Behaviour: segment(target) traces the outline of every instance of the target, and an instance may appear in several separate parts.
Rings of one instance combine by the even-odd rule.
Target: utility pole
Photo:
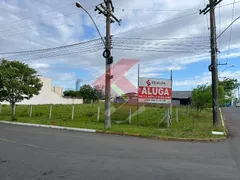
[[[240,85],[238,85],[238,100],[240,100],[240,93],[239,89],[240,89],[239,86],[240,88]]]
[[[104,3],[102,3],[96,6],[95,11],[99,11],[99,14],[103,14],[106,18],[106,30],[105,45],[105,49],[103,53],[103,55],[106,59],[105,81],[105,117],[104,128],[106,129],[110,129],[111,127],[111,114],[110,110],[111,90],[111,80],[113,77],[113,75],[111,75],[111,65],[113,62],[113,58],[111,55],[111,48],[112,50],[111,43],[111,23],[118,22],[120,26],[120,24],[121,20],[117,19],[112,13],[114,12],[114,8],[113,5],[112,0],[104,0]]]
[[[210,34],[211,52],[211,63],[209,66],[209,71],[211,71],[212,75],[212,102],[213,120],[213,125],[216,126],[217,126],[219,122],[219,119],[218,114],[219,116],[218,107],[219,109],[218,102],[218,68],[217,57],[217,53],[216,34],[215,12],[215,6],[216,6],[223,0],[209,0],[209,4],[202,10],[200,10],[200,14],[202,14],[203,12],[204,15],[209,12],[210,14]]]

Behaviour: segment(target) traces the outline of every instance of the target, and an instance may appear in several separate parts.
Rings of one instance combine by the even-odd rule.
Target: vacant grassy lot
[[[206,110],[198,114],[195,110],[190,107],[173,108],[172,124],[171,128],[167,128],[167,122],[165,121],[158,126],[159,123],[165,114],[165,108],[155,107],[141,107],[139,110],[140,114],[137,123],[136,106],[114,104],[111,108],[112,116],[112,126],[111,131],[122,133],[126,132],[129,133],[139,134],[146,137],[155,136],[183,137],[190,138],[197,137],[202,138],[223,137],[221,136],[212,135],[212,130],[218,130],[223,131],[223,127],[213,128],[212,123],[212,116],[210,110]],[[83,105],[74,105],[74,118],[72,121],[72,105],[53,105],[51,119],[49,119],[50,105],[40,105],[32,106],[32,115],[30,118],[30,106],[22,105],[16,105],[16,117],[18,122],[24,122],[42,124],[47,124],[71,127],[88,128],[102,130],[104,129],[103,125],[104,119],[104,104],[83,104]],[[10,120],[11,112],[10,106],[2,105],[1,107],[0,120]],[[128,120],[130,109],[131,109],[132,120],[130,125]],[[100,109],[99,121],[97,121],[98,113],[98,106]],[[176,121],[177,111],[178,113],[178,122]]]

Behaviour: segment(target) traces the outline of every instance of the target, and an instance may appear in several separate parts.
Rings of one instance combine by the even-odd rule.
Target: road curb
[[[224,128],[224,134],[227,138],[229,136],[227,126],[226,128],[225,122],[225,118],[223,116],[221,108],[219,108],[220,116],[222,124]]]
[[[124,136],[129,136],[143,138],[149,139],[153,139],[167,141],[187,142],[220,142],[226,140],[225,136],[224,138],[183,138],[167,137],[149,136],[145,136],[138,134],[130,133],[116,132],[100,130],[91,129],[79,128],[74,128],[61,126],[43,125],[39,124],[23,123],[19,122],[3,121],[0,120],[0,123],[4,124],[8,124],[24,126],[36,127],[49,128],[55,129],[66,130],[82,132],[99,133],[104,134],[108,134]]]
[[[139,137],[141,138],[154,139],[168,141],[186,142],[221,142],[226,140],[226,138],[225,137],[221,138],[181,138],[169,137],[165,137],[151,136],[149,137],[138,134],[131,134],[127,133],[115,132],[100,130],[96,130],[96,133],[100,133],[116,135],[127,136]]]
[[[23,126],[38,127],[51,128],[53,129],[68,130],[74,131],[87,132],[95,133],[96,131],[95,129],[91,129],[79,128],[75,128],[60,126],[45,125],[39,124],[24,123],[18,122],[2,121],[0,121],[0,123],[6,124],[10,124]]]

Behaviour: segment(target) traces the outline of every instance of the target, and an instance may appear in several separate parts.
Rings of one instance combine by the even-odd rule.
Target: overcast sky
[[[209,31],[209,14],[205,15],[199,15],[199,9],[205,7],[209,0],[186,0],[182,1],[170,0],[151,0],[145,1],[141,0],[123,0],[119,1],[113,0],[113,4],[115,8],[114,14],[123,21],[120,27],[117,23],[112,24],[112,33],[116,42],[113,47],[114,64],[121,59],[138,59],[140,62],[140,76],[144,77],[163,78],[169,78],[170,70],[173,70],[173,86],[174,90],[190,90],[198,85],[210,82],[211,76],[208,70],[208,65],[210,64]],[[9,52],[40,49],[66,45],[91,40],[99,37],[91,20],[84,11],[75,7],[75,1],[71,0],[0,0],[0,52]],[[37,69],[40,74],[53,79],[53,85],[62,86],[66,89],[71,88],[75,89],[75,82],[79,77],[85,83],[91,84],[104,72],[105,62],[102,56],[102,51],[101,47],[90,51],[92,47],[87,47],[89,53],[85,54],[83,53],[39,59],[30,58],[24,61],[32,67]],[[240,79],[240,63],[239,59],[240,55],[240,20],[235,22],[233,26],[218,39],[219,58],[219,62],[229,64],[219,66],[220,78],[225,77],[232,77]],[[233,6],[233,0],[223,0],[220,5],[216,7],[216,15],[217,35],[230,24],[232,20],[240,15],[240,3],[238,2]],[[85,7],[95,20],[103,36],[105,35],[105,20],[104,16],[94,11],[94,7],[103,1],[97,0],[82,0],[81,4]],[[137,64],[125,75],[133,84],[137,85]],[[135,38],[148,39],[148,44],[145,42],[140,42],[129,38]],[[150,47],[158,48],[158,51],[146,51]],[[127,46],[131,46],[134,50],[126,50]],[[236,67],[226,68],[234,64]],[[120,45],[125,48],[125,50],[121,50]]]

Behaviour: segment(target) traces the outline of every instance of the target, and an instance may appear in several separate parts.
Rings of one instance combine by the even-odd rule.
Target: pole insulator
[[[110,56],[107,61],[108,61],[108,64],[112,64],[113,62],[113,58],[114,57]]]
[[[213,65],[212,64],[208,66],[209,71],[212,71],[213,69]]]
[[[103,56],[105,58],[109,58],[110,56],[110,52],[107,48],[105,51],[104,49]]]

